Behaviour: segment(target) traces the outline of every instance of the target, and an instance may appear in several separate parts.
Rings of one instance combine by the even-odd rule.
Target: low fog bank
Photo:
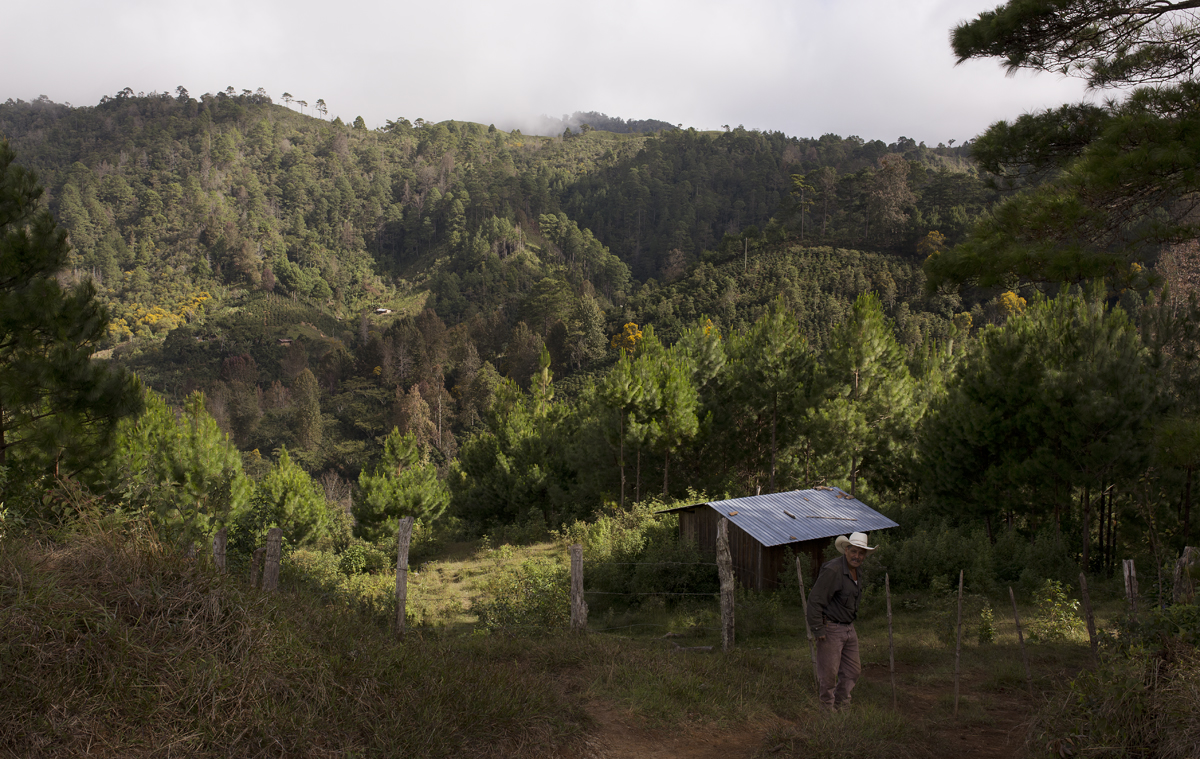
[[[598,130],[619,133],[635,133],[654,132],[677,129],[677,125],[656,119],[634,120],[627,120],[597,112],[577,112],[570,115],[565,114],[560,118],[551,117],[544,114],[538,117],[521,119],[512,118],[497,121],[496,126],[506,131],[518,129],[525,134],[548,136],[559,136],[568,129],[574,132],[579,132],[584,124]]]

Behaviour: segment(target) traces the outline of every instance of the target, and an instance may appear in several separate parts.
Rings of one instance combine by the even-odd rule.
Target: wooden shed
[[[744,588],[760,590],[778,587],[781,573],[792,569],[786,561],[789,548],[794,555],[807,555],[810,559],[805,582],[811,584],[819,570],[825,550],[837,535],[893,528],[899,525],[838,488],[818,488],[811,490],[785,492],[703,503],[669,509],[665,513],[678,513],[681,540],[693,542],[705,553],[715,554],[718,523],[723,516],[730,521],[729,534],[731,557],[736,578]]]

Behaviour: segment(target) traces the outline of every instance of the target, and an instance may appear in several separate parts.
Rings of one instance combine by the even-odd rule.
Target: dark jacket
[[[863,584],[862,566],[858,570],[858,583],[851,579],[849,566],[842,555],[827,562],[822,566],[815,584],[809,596],[806,609],[806,620],[816,638],[825,635],[825,620],[849,625],[855,621]]]

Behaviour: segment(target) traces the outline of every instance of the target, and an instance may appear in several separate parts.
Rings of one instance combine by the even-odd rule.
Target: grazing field
[[[827,717],[819,712],[796,591],[739,595],[737,648],[721,654],[712,599],[647,596],[592,616],[587,636],[572,635],[562,627],[483,625],[473,610],[485,609],[498,578],[534,564],[551,577],[566,551],[556,542],[521,548],[454,543],[413,571],[415,607],[407,637],[399,642],[388,628],[387,614],[293,580],[279,594],[265,595],[235,577],[218,577],[204,561],[181,558],[134,524],[0,542],[1,672],[8,692],[0,704],[0,752],[16,756],[63,756],[90,753],[114,756],[536,756],[831,757],[864,752],[895,757],[1044,755],[1070,736],[1035,733],[1049,722],[1033,720],[1091,660],[1086,635],[1072,627],[1060,641],[1026,641],[1034,694],[1029,691],[1010,608],[991,598],[995,623],[982,626],[979,610],[964,623],[957,717],[955,713],[955,651],[944,599],[927,594],[893,597],[896,685],[894,708],[885,606],[878,593],[866,600],[859,626],[865,672],[849,711]],[[1111,599],[1097,609],[1101,628],[1111,628],[1122,607]],[[1040,608],[1024,605],[1022,621],[1045,630]]]

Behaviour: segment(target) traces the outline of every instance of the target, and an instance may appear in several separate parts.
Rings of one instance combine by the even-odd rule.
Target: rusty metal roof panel
[[[674,512],[705,506],[709,506],[767,547],[858,532],[866,532],[897,527],[897,523],[885,517],[852,496],[837,488],[785,492],[718,501],[667,510]]]

